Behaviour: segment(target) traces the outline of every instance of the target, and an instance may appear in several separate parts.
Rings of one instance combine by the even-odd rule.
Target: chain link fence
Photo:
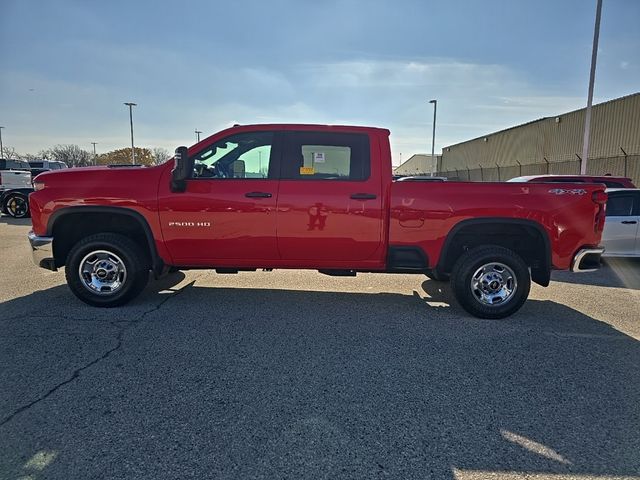
[[[552,174],[576,175],[580,173],[580,159],[557,162],[551,162],[544,160],[544,163],[537,163],[519,164],[511,166],[485,168],[481,167],[475,168],[466,168],[454,170],[437,172],[436,176],[446,177],[451,180],[487,182],[496,182],[505,181],[518,176]],[[630,177],[636,185],[640,187],[640,154],[598,158],[590,158],[587,164],[587,175],[601,175],[610,174],[614,176]]]

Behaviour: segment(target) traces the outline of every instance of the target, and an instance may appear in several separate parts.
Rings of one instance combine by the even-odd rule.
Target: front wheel
[[[499,319],[507,317],[519,310],[526,300],[530,290],[530,274],[527,266],[520,256],[508,249],[497,246],[486,246],[472,249],[463,254],[455,264],[451,277],[451,284],[455,297],[465,310],[476,317],[490,319]]]
[[[104,307],[116,307],[126,303],[138,295],[146,285],[149,275],[149,270],[143,250],[133,241],[122,235],[111,233],[101,233],[86,237],[73,246],[68,255],[65,267],[65,274],[68,285],[72,292],[82,301],[93,306]]]
[[[7,214],[14,218],[28,218],[30,213],[29,210],[28,198],[26,195],[19,193],[11,194],[4,201],[3,209]]]

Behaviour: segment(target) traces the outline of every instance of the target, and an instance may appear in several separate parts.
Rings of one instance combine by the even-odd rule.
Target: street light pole
[[[4,126],[0,126],[0,158],[4,158],[3,152],[2,135],[2,129],[6,128]]]
[[[596,14],[592,52],[590,75],[588,94],[588,98],[585,116],[585,124],[581,168],[580,172],[584,175],[587,171],[587,164],[589,148],[591,115],[594,85],[599,35],[601,14],[602,4],[602,0],[597,0]]]
[[[94,158],[93,156],[94,161],[94,165],[97,165],[96,152],[96,146],[97,142],[90,142],[93,146],[93,152]]]
[[[195,132],[197,140],[197,142],[200,142],[200,134],[203,132],[196,129]]]
[[[128,102],[123,103],[129,107],[130,115],[130,121],[131,137],[132,159],[132,164],[135,164],[135,159],[134,138],[133,128],[132,111],[132,107],[137,105],[136,103]]]
[[[431,161],[431,176],[434,176],[434,170],[433,163],[435,155],[435,141],[436,123],[437,99],[433,99],[428,102],[434,105],[433,120],[432,146]]]

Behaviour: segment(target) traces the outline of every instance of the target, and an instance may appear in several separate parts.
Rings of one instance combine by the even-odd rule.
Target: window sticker
[[[313,155],[313,162],[316,163],[325,163],[325,153],[323,152],[314,152]]]
[[[315,169],[312,167],[306,167],[302,166],[304,167],[300,167],[299,174],[302,175],[314,175],[315,173]]]

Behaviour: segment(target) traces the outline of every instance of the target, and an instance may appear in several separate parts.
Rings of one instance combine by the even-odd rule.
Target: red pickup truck
[[[178,147],[174,160],[152,168],[118,166],[75,169],[44,173],[35,178],[35,192],[30,195],[33,229],[29,236],[36,264],[53,271],[63,266],[71,292],[88,304],[104,307],[120,306],[135,297],[147,284],[150,269],[157,277],[171,269],[214,269],[220,273],[280,268],[318,270],[325,274],[354,276],[357,272],[416,273],[439,279],[450,278],[457,301],[470,313],[481,318],[503,318],[517,311],[527,299],[531,280],[547,287],[552,269],[591,270],[598,268],[603,249],[599,245],[605,218],[606,194],[602,185],[393,181],[388,130],[361,126],[277,125],[233,126],[188,148]]]

